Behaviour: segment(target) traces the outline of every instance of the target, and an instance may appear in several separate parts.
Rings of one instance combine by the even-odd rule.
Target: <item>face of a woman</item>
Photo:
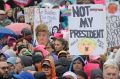
[[[24,16],[20,16],[19,20],[22,24],[23,22],[24,24],[25,20]]]
[[[82,67],[82,62],[78,59],[76,60],[75,60],[73,64],[73,68],[74,72],[82,70],[83,66]]]
[[[47,66],[43,66],[42,69],[42,70],[46,75],[47,76],[51,76],[52,72],[52,71],[51,67],[46,65]]]
[[[38,32],[37,36],[37,40],[40,45],[46,45],[48,41],[48,34],[45,32]]]
[[[12,10],[9,10],[7,14],[8,17],[12,17]]]

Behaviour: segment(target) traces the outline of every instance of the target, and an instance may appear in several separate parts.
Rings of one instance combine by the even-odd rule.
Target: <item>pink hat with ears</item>
[[[34,48],[34,52],[41,51],[44,57],[46,57],[49,53],[46,49],[45,51],[45,46],[43,45],[38,45]]]
[[[5,6],[5,11],[9,11],[11,8],[11,6],[10,5],[6,3]]]
[[[63,34],[59,33],[55,33],[54,36],[54,38],[60,39],[63,38]]]

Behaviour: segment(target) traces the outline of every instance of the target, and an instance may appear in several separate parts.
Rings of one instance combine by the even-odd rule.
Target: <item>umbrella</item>
[[[9,35],[15,37],[16,39],[17,36],[13,31],[9,29],[4,27],[0,27],[0,38],[4,37],[5,35]]]
[[[13,23],[5,27],[11,29],[13,31],[18,35],[21,35],[21,31],[25,28],[29,28],[27,29],[31,30],[31,26],[29,24],[23,23]]]

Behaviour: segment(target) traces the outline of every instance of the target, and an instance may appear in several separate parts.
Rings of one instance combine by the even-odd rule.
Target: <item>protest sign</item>
[[[59,9],[55,9],[41,8],[35,8],[34,11],[34,31],[36,28],[41,22],[46,24],[48,27],[50,33],[53,34],[58,32],[59,30],[59,20],[60,10]]]
[[[69,32],[70,30],[69,35],[70,35],[69,38],[69,50],[70,48],[69,52],[73,55],[99,55],[105,53],[106,49],[106,10],[104,5],[96,4],[92,5],[92,4],[90,5],[73,5],[69,6],[69,9],[71,9],[71,16],[69,16]]]
[[[118,2],[114,1],[116,2],[112,2],[108,3],[107,7],[109,7],[109,5],[112,5],[113,9],[112,10],[114,11],[111,11],[107,9],[107,24],[106,28],[107,32],[107,41],[108,47],[110,47],[119,46],[120,44],[120,13],[119,8],[118,4],[119,6]]]
[[[25,23],[33,23],[34,21],[34,7],[28,7],[24,8],[24,13],[25,19]]]
[[[30,4],[32,0],[13,0],[16,4],[22,7],[26,6]]]

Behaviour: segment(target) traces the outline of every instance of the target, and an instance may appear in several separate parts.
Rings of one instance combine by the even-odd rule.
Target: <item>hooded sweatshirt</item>
[[[75,56],[72,61],[70,65],[69,71],[70,71],[74,72],[73,67],[73,63],[78,59],[82,62],[83,68],[85,66],[84,59],[80,56]]]
[[[38,71],[40,71],[41,73],[42,69],[42,65],[44,61],[49,61],[52,69],[51,72],[52,72],[51,75],[52,78],[50,79],[56,79],[56,72],[54,60],[49,58],[45,58],[47,59],[44,59],[42,63],[40,63],[38,67]]]

